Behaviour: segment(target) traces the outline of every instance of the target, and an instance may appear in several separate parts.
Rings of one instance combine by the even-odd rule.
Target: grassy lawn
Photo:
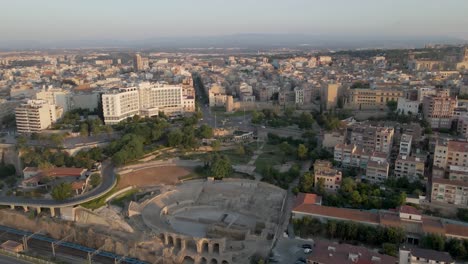
[[[255,163],[256,169],[257,173],[258,172],[263,168],[267,166],[272,166],[282,164],[295,158],[288,156],[285,157],[281,150],[280,150],[278,145],[274,145],[266,144],[263,149],[263,153],[258,157]]]
[[[119,195],[109,202],[113,205],[116,205],[123,208],[126,202],[132,200],[134,194],[138,192],[138,190],[136,189],[132,189]]]

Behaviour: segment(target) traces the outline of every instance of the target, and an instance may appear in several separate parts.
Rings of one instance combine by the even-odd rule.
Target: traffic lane
[[[0,253],[0,263],[3,264],[29,264],[33,262],[30,262],[18,259],[13,257],[2,255]]]

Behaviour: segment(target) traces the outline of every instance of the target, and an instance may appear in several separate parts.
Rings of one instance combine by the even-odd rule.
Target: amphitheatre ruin
[[[139,202],[131,202],[128,207],[128,217],[133,218],[141,218],[144,228],[154,236],[153,243],[157,244],[158,252],[153,253],[162,257],[166,263],[224,264],[239,263],[249,263],[249,259],[255,254],[267,254],[272,245],[281,217],[281,213],[286,195],[286,191],[272,185],[256,181],[237,179],[226,179],[221,181],[209,180],[197,180],[189,181],[176,185],[165,185],[161,187],[157,194]]]

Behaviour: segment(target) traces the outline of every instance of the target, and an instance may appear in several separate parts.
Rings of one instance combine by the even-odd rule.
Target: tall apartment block
[[[149,117],[157,115],[161,112],[169,115],[182,114],[186,112],[195,112],[195,98],[188,92],[184,92],[183,89],[193,89],[193,87],[187,88],[180,85],[171,85],[156,83],[157,84],[143,83],[136,87],[116,89],[102,95],[102,100],[104,119],[105,124],[116,124],[126,119],[135,115],[139,115]]]
[[[423,111],[424,117],[430,124],[432,128],[450,128],[451,126],[454,111],[457,106],[457,98],[450,97],[448,89],[447,90],[439,91],[435,95],[425,96],[423,99]]]
[[[29,100],[25,103],[20,105],[15,109],[15,113],[17,128],[18,133],[35,133],[48,128],[57,120],[55,105],[50,105],[47,101],[43,100]]]

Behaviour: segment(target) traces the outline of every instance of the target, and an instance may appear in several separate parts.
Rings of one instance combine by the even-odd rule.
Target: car
[[[305,248],[304,251],[305,254],[309,254],[312,253],[312,249],[308,248]]]
[[[301,247],[304,249],[312,249],[312,245],[310,244],[303,244]]]

